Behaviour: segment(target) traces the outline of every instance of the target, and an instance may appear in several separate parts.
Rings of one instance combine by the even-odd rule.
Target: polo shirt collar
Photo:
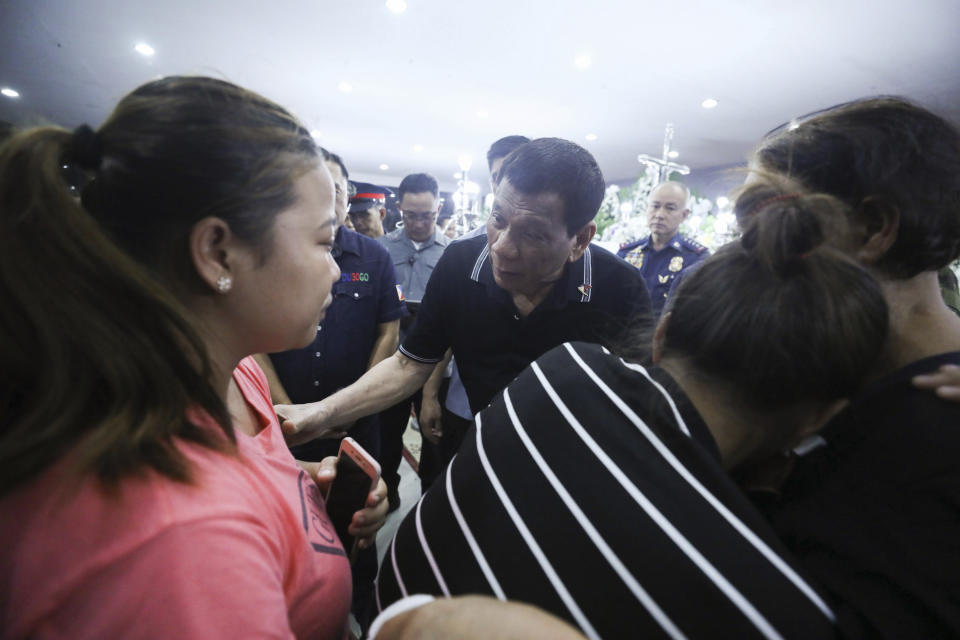
[[[433,236],[428,240],[423,242],[422,247],[417,251],[422,251],[436,244],[443,246],[447,245],[441,240],[447,238],[441,235],[440,230],[435,228]],[[395,230],[396,235],[394,240],[408,245],[412,249],[417,250],[412,240],[407,235],[402,227]]]
[[[559,300],[563,298],[584,303],[590,302],[592,295],[593,264],[591,248],[588,246],[579,260],[566,266],[564,272],[555,285],[554,289],[548,297],[549,300]],[[492,266],[489,254],[489,243],[483,245],[483,247],[472,267],[470,274],[470,279],[489,287],[495,287],[502,290],[496,283],[492,273]]]
[[[670,247],[678,250],[682,249],[680,233],[678,232],[664,245],[664,249]],[[646,249],[649,245],[652,250],[653,248],[651,244],[652,240],[652,236],[648,235],[640,242],[637,248],[642,249]]]

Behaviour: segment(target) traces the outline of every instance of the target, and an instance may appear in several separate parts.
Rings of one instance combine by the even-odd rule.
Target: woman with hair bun
[[[649,358],[649,336],[636,336],[619,356],[597,345],[566,343],[538,359],[481,413],[456,458],[400,526],[378,579],[377,594],[380,609],[410,594],[454,595],[478,592],[531,603],[577,626],[587,637],[786,638],[833,637],[835,615],[728,475],[806,441],[840,410],[873,366],[887,333],[887,310],[880,287],[862,268],[826,243],[834,220],[842,220],[844,204],[828,196],[806,193],[784,181],[759,181],[745,189],[737,205],[751,209],[753,222],[740,241],[720,249],[680,285],[672,312],[661,321],[655,336],[651,365],[635,364]]]
[[[792,472],[774,494],[757,497],[780,537],[826,590],[837,611],[841,629],[846,637],[923,638],[960,638],[960,403],[945,401],[950,389],[933,393],[910,384],[921,373],[926,387],[949,383],[947,373],[960,365],[960,320],[943,301],[936,273],[960,257],[960,129],[928,110],[898,98],[881,97],[861,100],[823,111],[768,136],[757,150],[750,166],[764,174],[775,173],[797,181],[812,190],[830,194],[844,202],[841,228],[831,240],[878,279],[890,311],[890,331],[869,385],[794,461]]]
[[[330,254],[335,228],[333,185],[309,134],[288,112],[264,98],[226,82],[201,77],[170,77],[143,85],[124,98],[99,130],[43,128],[17,133],[0,147],[0,325],[0,395],[0,637],[175,637],[179,638],[344,637],[350,602],[350,568],[319,496],[335,472],[330,459],[306,472],[298,466],[286,448],[263,374],[248,355],[300,347],[311,341],[340,272]],[[354,535],[372,537],[386,513],[382,483],[351,523]],[[63,166],[82,169],[89,178],[79,202],[64,178]]]

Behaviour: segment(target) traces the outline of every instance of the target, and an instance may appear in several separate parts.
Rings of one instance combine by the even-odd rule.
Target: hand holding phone
[[[342,440],[338,458],[336,475],[328,490],[326,497],[326,509],[338,536],[352,563],[357,552],[356,540],[348,531],[354,513],[363,509],[366,505],[367,498],[370,492],[376,489],[381,473],[380,465],[353,438],[347,437]]]

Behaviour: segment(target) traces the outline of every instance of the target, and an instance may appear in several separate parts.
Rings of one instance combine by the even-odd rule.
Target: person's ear
[[[872,264],[877,262],[885,255],[897,238],[899,227],[899,212],[895,206],[874,197],[867,197],[859,206],[855,215],[863,225],[863,239],[862,244],[855,248],[855,255],[858,261],[867,264]]]
[[[189,237],[189,246],[190,256],[199,277],[212,290],[219,293],[226,293],[232,288],[235,276],[233,271],[232,256],[236,242],[227,223],[219,217],[207,217],[197,222],[191,230]]]
[[[380,207],[379,212],[379,216],[381,223],[385,218],[386,214],[386,210],[385,207]]]
[[[682,210],[680,221],[682,222],[687,219],[691,212],[689,208]]]
[[[668,312],[663,315],[659,321],[654,332],[652,347],[652,361],[657,366],[662,358],[666,331],[672,312]]]
[[[574,234],[573,241],[569,258],[569,262],[577,262],[589,245],[595,234],[597,229],[595,222],[591,220]]]

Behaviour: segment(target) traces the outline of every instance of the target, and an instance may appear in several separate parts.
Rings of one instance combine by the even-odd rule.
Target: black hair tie
[[[102,162],[102,145],[98,135],[89,125],[81,125],[74,130],[69,146],[69,157],[79,168],[96,171]]]

